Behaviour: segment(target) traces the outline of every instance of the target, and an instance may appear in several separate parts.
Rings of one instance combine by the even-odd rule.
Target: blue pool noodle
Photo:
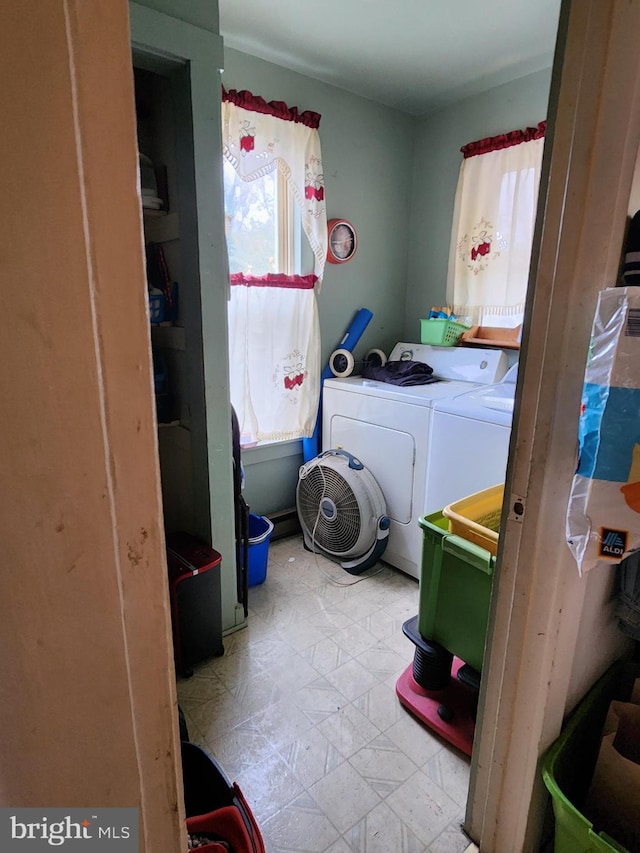
[[[320,452],[320,441],[322,410],[322,387],[325,379],[334,377],[328,362],[321,373],[320,394],[317,417],[313,435],[309,438],[303,438],[303,458],[305,463],[316,457]],[[373,316],[372,312],[365,308],[361,308],[356,313],[344,336],[336,348],[345,349],[352,352]]]

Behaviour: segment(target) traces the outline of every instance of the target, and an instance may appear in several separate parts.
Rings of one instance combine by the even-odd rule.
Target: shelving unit
[[[192,460],[188,371],[187,364],[187,337],[181,316],[179,292],[178,297],[178,315],[174,322],[152,323],[149,331],[155,358],[161,361],[166,373],[168,400],[164,417],[157,425],[165,527],[168,534],[180,529],[193,529]],[[153,243],[161,245],[171,280],[179,281],[182,289],[181,273],[182,265],[179,214],[175,204],[179,196],[175,141],[175,120],[171,77],[145,69],[134,67],[139,150],[149,158],[163,178],[158,183],[158,192],[168,209],[142,208],[145,244]],[[158,413],[162,409],[158,400]]]
[[[131,0],[129,10],[140,148],[155,163],[167,166],[167,216],[143,216],[145,238],[162,243],[171,276],[179,285],[178,332],[158,332],[178,342],[162,350],[173,371],[172,380],[181,400],[175,418],[181,425],[158,429],[165,524],[167,532],[184,529],[216,548],[222,556],[221,574],[223,630],[232,630],[245,622],[242,607],[238,604],[235,565],[234,505],[226,349],[227,331],[227,303],[224,222],[222,206],[221,133],[221,83],[219,71],[223,66],[223,44],[220,35],[159,11]],[[178,343],[184,334],[184,350]]]
[[[183,326],[162,323],[164,324],[151,324],[151,338],[153,346],[161,349],[168,349],[185,352],[186,348],[185,330]]]
[[[163,210],[149,207],[145,207],[143,204],[143,216],[152,218],[159,217],[163,217],[168,215],[168,211]]]
[[[168,243],[180,239],[180,225],[178,213],[175,211],[153,211],[143,208],[143,219],[146,239],[161,243]]]

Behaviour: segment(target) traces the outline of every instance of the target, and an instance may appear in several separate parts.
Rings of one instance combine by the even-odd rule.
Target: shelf
[[[143,207],[142,208],[144,217],[151,217],[151,218],[167,216],[169,213],[169,211],[155,208]]]
[[[458,342],[458,346],[467,347],[477,347],[485,349],[497,349],[520,350],[520,344],[505,340],[504,341],[485,339],[470,339],[468,340],[461,340]]]
[[[464,333],[459,341],[459,345],[468,346],[474,346],[488,348],[496,348],[516,350],[520,350],[520,337],[522,329],[522,325],[512,328],[481,326],[477,325],[472,327]]]
[[[160,348],[182,351],[186,350],[185,330],[183,326],[179,326],[168,324],[151,324],[151,337],[153,345]]]
[[[145,233],[145,239],[159,243],[168,242],[179,239],[180,235],[180,227],[178,214],[174,211],[154,211],[149,215],[149,210],[143,210]]]

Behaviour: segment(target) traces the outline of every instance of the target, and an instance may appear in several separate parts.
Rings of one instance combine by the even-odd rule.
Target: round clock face
[[[357,244],[357,237],[355,229],[352,224],[345,220],[337,219],[331,219],[328,224],[328,255],[327,260],[332,263],[344,263],[352,258],[356,252]]]

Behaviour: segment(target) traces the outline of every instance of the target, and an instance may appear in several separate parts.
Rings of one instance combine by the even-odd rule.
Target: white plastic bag
[[[566,528],[567,541],[581,573],[601,563],[616,563],[640,546],[640,287],[608,288],[600,293],[593,325],[591,346],[585,374],[579,432],[579,458],[568,505]]]

